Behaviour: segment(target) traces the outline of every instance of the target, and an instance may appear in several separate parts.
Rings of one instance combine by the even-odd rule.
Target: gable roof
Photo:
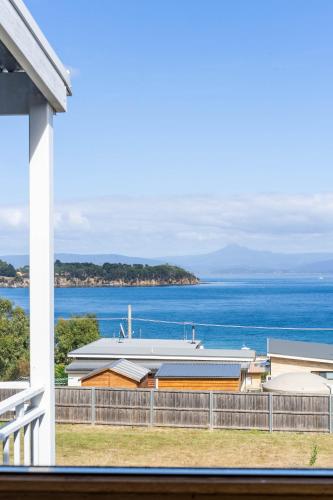
[[[85,380],[105,371],[110,370],[133,380],[139,382],[149,374],[149,370],[143,367],[129,361],[125,359],[121,359],[105,365],[92,371],[88,374],[81,378],[81,380]]]
[[[241,371],[241,364],[207,363],[164,363],[160,368],[156,374],[156,378],[213,378],[217,379],[220,378],[239,378]]]
[[[289,358],[293,358],[309,360],[318,360],[333,363],[333,344],[317,343],[312,342],[296,341],[268,338],[268,343],[267,352],[268,356],[279,356]]]
[[[13,71],[24,71],[36,87],[51,105],[55,111],[60,112],[66,111],[66,107],[67,95],[71,95],[71,87],[69,73],[63,65],[43,34],[22,0],[0,0],[0,39],[2,43],[2,53],[6,70]]]

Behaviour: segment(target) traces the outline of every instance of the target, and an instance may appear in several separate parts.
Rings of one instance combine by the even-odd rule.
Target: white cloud
[[[124,197],[114,197],[68,202],[57,206],[55,211],[56,249],[63,252],[99,253],[110,252],[152,256],[188,253],[199,253],[213,250],[233,242],[258,248],[266,248],[282,251],[317,251],[333,249],[333,193],[301,195],[261,194],[257,195],[220,197],[214,196]],[[12,250],[3,247],[12,239],[12,247],[17,247],[19,239],[22,238],[22,251],[24,251],[23,235],[27,229],[27,219],[26,210],[22,207],[0,207],[1,254]]]

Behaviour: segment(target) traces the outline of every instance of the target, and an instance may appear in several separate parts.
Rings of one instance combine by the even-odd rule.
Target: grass
[[[333,467],[333,435],[306,433],[271,433],[260,431],[214,430],[153,428],[70,425],[57,425],[57,465],[142,466],[245,467],[326,467]]]

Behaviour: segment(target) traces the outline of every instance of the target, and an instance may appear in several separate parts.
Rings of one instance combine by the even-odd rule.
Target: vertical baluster
[[[31,433],[31,424],[27,424],[29,425],[24,426],[24,465],[26,466],[30,466],[31,464],[31,454],[32,456],[31,450],[32,446]]]
[[[32,422],[32,464],[36,466],[37,465],[39,465],[39,430],[40,420],[39,418]]]
[[[20,441],[21,435],[20,430],[19,430],[14,433],[14,465],[20,465],[21,461],[21,450]],[[21,418],[24,414],[24,404],[19,404],[15,409],[16,419],[17,419]]]
[[[3,445],[3,464],[5,465],[9,465],[10,463],[10,438],[8,437],[4,440]]]

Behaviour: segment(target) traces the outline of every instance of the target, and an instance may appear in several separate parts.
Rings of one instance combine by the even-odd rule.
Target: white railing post
[[[20,429],[15,432],[14,433],[14,465],[20,465],[21,461],[20,455],[21,453],[20,438]],[[15,407],[15,418],[17,419],[23,417],[24,413],[24,403],[22,403]]]
[[[29,425],[24,426],[24,460],[23,462],[25,466],[30,466],[32,462],[31,460],[32,456],[32,447],[31,428],[31,424],[27,424]]]
[[[40,406],[46,411],[40,423],[40,440],[41,446],[38,452],[35,448],[36,439],[35,430],[39,424],[33,424],[34,457],[32,462],[36,464],[36,455],[40,465],[55,465],[55,459],[54,361],[54,265],[53,242],[53,111],[48,103],[45,101],[32,104],[30,109],[29,134],[30,178],[30,379],[31,387],[43,385],[46,389],[35,403]]]

